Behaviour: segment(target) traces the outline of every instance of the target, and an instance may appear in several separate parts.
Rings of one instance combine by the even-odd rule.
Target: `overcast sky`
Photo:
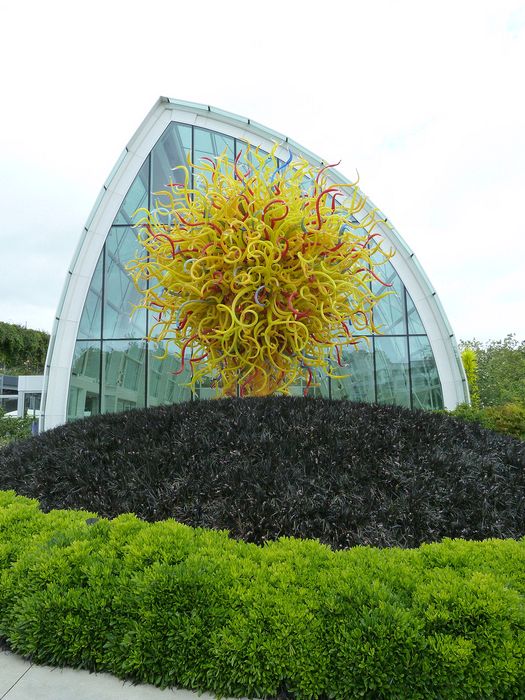
[[[525,2],[469,0],[431,2],[385,0],[312,2],[308,0],[125,2],[115,1],[76,3],[47,1],[1,4],[0,181],[0,319],[50,331],[68,265],[97,194],[123,148],[160,95],[208,104],[245,116],[287,135],[329,162],[342,161],[338,169],[351,178],[359,170],[361,188],[386,215],[419,258],[443,304],[458,339],[500,339],[510,332],[525,339],[525,110]]]

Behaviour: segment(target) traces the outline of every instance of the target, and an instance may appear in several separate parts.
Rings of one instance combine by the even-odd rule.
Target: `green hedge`
[[[39,511],[39,502],[0,491],[0,634],[15,652],[31,656],[36,662],[108,671],[120,677],[162,686],[176,685],[231,696],[326,698],[345,700],[352,698],[525,698],[525,540],[447,541],[410,550],[361,547],[335,552],[313,540],[282,539],[262,547],[231,540],[225,532],[194,529],[171,520],[150,524],[126,514],[110,522],[83,511]]]
[[[525,406],[519,403],[510,403],[498,406],[477,407],[466,404],[460,404],[455,410],[446,413],[452,416],[459,418],[466,421],[478,423],[483,427],[494,431],[510,435],[521,440],[525,440]]]

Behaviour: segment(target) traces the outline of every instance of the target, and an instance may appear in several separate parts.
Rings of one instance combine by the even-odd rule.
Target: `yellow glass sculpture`
[[[308,391],[319,371],[340,379],[342,366],[341,347],[358,343],[362,331],[377,332],[372,315],[374,305],[388,291],[372,294],[370,280],[381,281],[375,269],[393,255],[381,248],[380,236],[375,230],[379,219],[375,210],[362,216],[366,200],[355,184],[328,184],[327,166],[317,170],[304,160],[280,162],[276,156],[277,145],[269,155],[249,148],[232,162],[224,155],[173,169],[182,172],[182,182],[168,183],[166,190],[158,193],[155,210],[139,210],[139,239],[144,253],[128,267],[143,298],[140,306],[155,312],[156,322],[150,329],[149,339],[164,344],[164,356],[174,353],[181,359],[180,371],[191,367],[191,387],[205,376],[212,376],[222,395],[265,395],[277,392],[286,393],[289,386],[303,377]]]

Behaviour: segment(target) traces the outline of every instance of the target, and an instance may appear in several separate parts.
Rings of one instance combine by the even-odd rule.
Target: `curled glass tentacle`
[[[328,184],[329,165],[317,170],[303,159],[293,161],[291,152],[286,162],[279,164],[275,147],[268,156],[250,148],[232,164],[224,153],[214,160],[207,158],[200,163],[176,167],[183,170],[183,183],[170,183],[156,198],[154,210],[139,210],[138,230],[142,255],[127,266],[142,297],[140,307],[154,311],[156,321],[148,339],[164,343],[181,358],[180,372],[190,367],[192,387],[206,375],[211,375],[225,396],[236,394],[238,386],[242,396],[286,393],[291,384],[303,378],[307,392],[320,372],[335,377],[334,366],[345,367],[341,351],[344,346],[357,346],[361,332],[379,332],[373,321],[373,307],[388,291],[374,293],[371,281],[382,283],[379,269],[394,253],[383,250],[376,226],[383,221],[373,209],[356,223],[356,215],[364,209],[366,200],[355,183]],[[193,168],[196,186],[192,187],[188,168]]]

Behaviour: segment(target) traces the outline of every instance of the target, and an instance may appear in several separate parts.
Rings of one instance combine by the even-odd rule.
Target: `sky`
[[[0,320],[50,332],[69,264],[95,199],[122,150],[160,95],[208,104],[249,118],[286,135],[330,163],[342,160],[338,169],[351,179],[358,170],[361,188],[386,215],[418,257],[439,296],[458,339],[498,340],[510,333],[525,339],[525,218],[521,212],[525,188],[525,1],[430,0],[329,0],[323,3],[306,0],[143,2],[112,0],[79,3],[29,0],[23,3],[1,3],[0,81]]]

